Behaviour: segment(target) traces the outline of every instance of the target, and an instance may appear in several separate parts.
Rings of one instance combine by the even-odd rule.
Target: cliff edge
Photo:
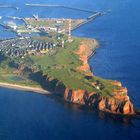
[[[80,60],[82,61],[82,65],[78,67],[77,68],[78,71],[83,72],[88,79],[90,79],[90,83],[93,87],[95,90],[89,92],[89,91],[81,89],[75,90],[68,87],[66,87],[64,95],[64,99],[67,101],[74,103],[80,104],[82,105],[86,105],[94,109],[98,109],[98,110],[112,113],[117,114],[131,115],[135,114],[134,108],[132,103],[131,102],[129,97],[128,94],[127,88],[123,87],[121,83],[121,82],[109,80],[106,81],[96,77],[91,71],[90,67],[88,63],[89,58],[93,52],[95,48],[95,45],[97,48],[98,44],[96,40],[92,40],[84,42],[84,41],[80,44],[79,48],[75,53],[78,55]],[[107,89],[108,88],[112,89],[107,91]],[[107,87],[106,89],[106,83],[108,87]],[[93,46],[90,45],[92,44]]]

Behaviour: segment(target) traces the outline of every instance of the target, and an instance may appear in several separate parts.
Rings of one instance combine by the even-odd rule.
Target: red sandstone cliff
[[[130,115],[135,114],[134,108],[132,103],[131,102],[127,93],[127,89],[123,87],[121,83],[117,81],[113,81],[109,83],[111,84],[118,87],[117,89],[114,89],[113,94],[114,95],[112,98],[110,97],[101,96],[99,93],[93,92],[90,93],[85,90],[72,90],[68,88],[65,89],[64,99],[67,101],[74,103],[82,104],[83,105],[87,105],[93,108],[99,109],[99,110],[108,112],[116,114],[125,114]],[[85,75],[89,76],[93,76],[93,74],[90,70],[90,67],[88,63],[88,58],[91,54],[93,50],[86,43],[82,43],[79,48],[79,49],[76,53],[78,56],[79,54],[80,59],[83,63],[83,65],[77,68],[79,70],[85,72]],[[97,43],[94,39],[93,43],[96,47]],[[94,87],[94,82],[93,85]]]
[[[101,96],[97,93],[88,93],[87,91],[81,90],[71,90],[67,88],[66,88],[64,97],[66,101],[67,101],[84,105],[87,105],[96,109],[100,109],[99,110],[108,112],[116,114],[133,114],[135,113],[134,110],[133,104],[131,102],[128,96],[128,95],[123,96],[120,98],[116,97],[118,98],[112,97],[114,98],[103,97]],[[122,93],[117,93],[120,94]]]

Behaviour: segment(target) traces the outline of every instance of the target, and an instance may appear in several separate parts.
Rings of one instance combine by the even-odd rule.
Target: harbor
[[[88,9],[83,8],[79,8],[57,4],[39,4],[28,3],[24,4],[26,8],[34,7],[39,8],[37,7],[42,7],[58,8],[64,8],[70,10],[80,11],[84,13],[84,12],[90,14],[88,17],[82,18],[75,18],[77,19],[69,18],[49,18],[40,16],[37,14],[33,13],[32,16],[28,17],[24,17],[8,15],[6,18],[8,18],[9,21],[3,22],[4,17],[1,17],[0,26],[4,27],[5,29],[13,32],[17,34],[18,37],[28,37],[33,34],[47,34],[51,32],[59,33],[64,34],[72,34],[69,32],[71,32],[88,23],[94,20],[98,17],[102,16],[108,13],[109,11],[109,10],[106,12],[99,12]],[[20,9],[14,5],[0,5],[1,8],[13,8],[17,10]],[[20,20],[20,24],[16,23]]]
[[[30,54],[33,55],[43,55],[49,52],[55,48],[56,46],[64,48],[67,41],[72,43],[72,31],[73,31],[86,24],[107,13],[108,12],[95,12],[91,10],[85,9],[66,6],[61,5],[57,5],[29,4],[25,4],[25,6],[34,7],[56,7],[65,8],[73,10],[85,12],[90,13],[89,17],[83,18],[76,18],[78,19],[70,18],[46,18],[42,17],[37,14],[33,14],[32,17],[26,17],[10,16],[12,15],[7,16],[7,17],[9,21],[5,22],[1,22],[4,20],[1,20],[0,25],[1,26],[6,30],[8,30],[14,33],[16,33],[17,38],[13,38],[6,40],[1,40],[0,43],[1,43],[0,48],[0,52],[4,52],[7,56],[14,57],[23,57]],[[41,34],[46,34],[47,43],[44,43],[44,41],[36,39],[32,39],[32,37],[39,36],[37,35],[41,36]],[[11,7],[17,9],[19,8],[11,5],[3,5],[0,7]],[[17,24],[16,20],[17,21],[21,21],[20,24]],[[63,37],[64,35],[66,39],[67,37],[66,41]],[[54,42],[53,40],[58,40]]]
[[[7,23],[0,22],[0,26],[4,27],[6,29],[11,30],[11,31],[16,33],[19,36],[23,36],[23,34],[30,33],[30,34],[35,33],[39,33],[44,32],[48,33],[51,32],[55,32],[64,34],[68,34],[70,29],[70,32],[75,30],[80,27],[83,26],[88,23],[96,19],[96,18],[101,16],[104,15],[105,12],[97,12],[95,13],[84,19],[85,18],[81,19],[63,18],[41,18],[37,15],[33,14],[33,16],[28,18],[25,18],[13,16],[8,16],[7,18],[12,22],[7,22]],[[14,21],[16,20],[18,20],[22,21],[22,23],[21,25],[17,25]],[[13,23],[12,20],[14,20]]]

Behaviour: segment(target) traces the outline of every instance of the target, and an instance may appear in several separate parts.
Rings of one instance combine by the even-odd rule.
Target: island
[[[15,38],[7,39],[0,40],[0,86],[7,87],[16,88],[24,90],[36,91],[40,93],[47,94],[52,94],[54,93],[61,96],[65,101],[89,107],[89,108],[97,110],[115,114],[130,115],[135,115],[135,110],[132,103],[129,98],[127,88],[122,86],[121,82],[112,80],[104,79],[95,75],[91,68],[89,64],[89,60],[99,46],[98,40],[94,39],[75,37],[71,35],[71,30],[76,28],[77,26],[79,27],[86,20],[75,20],[69,19],[65,20],[51,19],[38,19],[38,17],[33,18],[27,18],[23,20],[26,22],[26,26],[10,26],[20,36]],[[37,32],[41,33],[41,36],[24,36],[29,33],[29,30],[31,30],[30,34]],[[42,30],[45,34],[42,35]]]

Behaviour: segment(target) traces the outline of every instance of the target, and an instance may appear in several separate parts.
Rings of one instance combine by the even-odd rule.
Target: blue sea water
[[[101,0],[103,1],[95,0],[50,0],[46,1],[42,0],[37,1],[33,0],[17,1],[19,0],[0,0],[0,4],[12,4],[20,7],[21,8],[17,11],[11,8],[3,9],[5,8],[0,8],[0,16],[4,16],[2,20],[8,20],[6,16],[14,16],[29,17],[37,13],[42,17],[61,17],[84,18],[90,15],[89,13],[59,8],[30,8],[23,5],[26,3],[35,3],[58,4],[75,7],[93,10],[94,11],[103,11],[111,9],[111,12],[81,27],[73,32],[73,35],[86,37],[97,38],[100,42],[100,47],[95,55],[91,58],[90,63],[95,74],[109,79],[115,79],[120,81],[128,88],[130,97],[136,107],[140,108],[140,61],[140,25],[139,27],[140,19],[140,7],[139,9],[140,1],[138,0],[133,1],[131,0]],[[117,140],[140,140],[140,119],[132,119],[130,123],[125,117],[124,120],[108,116],[98,113],[84,110],[69,104],[44,95],[36,94],[29,92],[19,91],[10,89],[0,88],[0,140],[73,140],[87,140],[91,139],[96,140],[102,140],[106,139]],[[12,32],[6,31],[0,26],[0,38],[6,38],[15,36]]]

